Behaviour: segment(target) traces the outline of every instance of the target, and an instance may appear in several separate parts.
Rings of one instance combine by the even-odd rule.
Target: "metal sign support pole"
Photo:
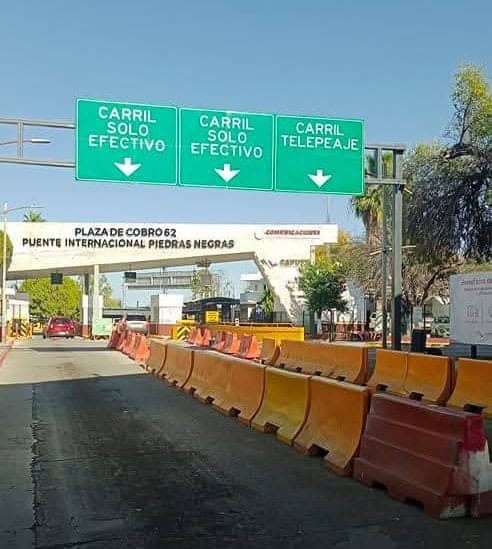
[[[387,254],[388,250],[387,235],[387,227],[388,199],[387,186],[383,186],[382,209],[382,252],[381,256],[382,264],[382,286],[381,290],[382,308],[382,347],[387,348],[388,327],[387,324]]]
[[[392,227],[392,323],[392,349],[397,350],[401,350],[401,313],[402,275],[402,203],[403,185],[395,185],[393,188],[393,204]]]

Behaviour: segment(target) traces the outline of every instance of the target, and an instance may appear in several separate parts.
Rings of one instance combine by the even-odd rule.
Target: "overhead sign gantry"
[[[76,112],[76,179],[85,180],[228,188],[255,190],[358,195],[364,193],[364,129],[362,120],[354,120],[208,110],[99,101],[78,99]]]

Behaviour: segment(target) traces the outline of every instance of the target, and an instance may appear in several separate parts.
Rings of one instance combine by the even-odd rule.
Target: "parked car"
[[[62,317],[51,317],[45,326],[43,333],[43,338],[59,337],[74,338],[75,334],[75,327],[74,322],[70,318]]]
[[[124,316],[120,323],[120,331],[123,329],[127,329],[139,333],[148,334],[149,328],[149,322],[144,314],[129,314]]]

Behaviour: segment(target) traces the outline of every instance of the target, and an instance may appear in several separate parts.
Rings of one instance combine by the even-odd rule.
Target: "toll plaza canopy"
[[[10,222],[7,231],[13,246],[12,260],[8,273],[8,279],[21,279],[48,276],[54,272],[70,275],[81,275],[93,272],[96,265],[99,272],[116,272],[154,268],[192,265],[206,261],[212,263],[245,260],[254,260],[288,314],[293,320],[303,313],[297,285],[300,266],[311,258],[314,246],[337,241],[337,225],[332,224],[296,225],[133,223],[58,223],[48,222],[38,223]]]

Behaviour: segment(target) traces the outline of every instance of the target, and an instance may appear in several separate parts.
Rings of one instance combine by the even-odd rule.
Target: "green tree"
[[[274,310],[275,297],[271,288],[267,285],[265,285],[262,297],[261,296],[260,304],[262,308],[266,315],[270,315],[271,316]]]
[[[106,275],[102,274],[99,279],[99,289],[100,293],[103,297],[103,306],[109,308],[121,308],[121,300],[113,297],[113,289],[109,280]]]
[[[367,246],[374,247],[378,242],[382,224],[382,189],[378,186],[371,186],[366,188],[366,191],[364,195],[352,198],[352,208],[356,216],[362,220],[365,230]]]
[[[113,297],[113,289],[110,282],[108,278],[105,274],[99,274],[99,294],[103,296],[103,307],[112,308],[121,308],[121,300]],[[89,291],[92,295],[94,279],[92,274],[89,281]]]
[[[492,253],[492,89],[482,69],[469,64],[458,71],[452,95],[453,116],[446,134],[447,144],[418,145],[405,160],[404,175],[409,184],[412,195],[407,204],[408,237],[417,247],[417,255],[432,264],[466,259],[480,262],[491,260]]]
[[[79,319],[81,296],[81,290],[80,286],[76,281],[69,277],[64,277],[62,285],[52,285],[49,278],[32,279],[23,281],[19,290],[26,293],[30,296],[31,304],[30,308],[32,315],[39,316],[46,318],[55,315],[64,316]]]
[[[24,214],[23,222],[44,222],[47,220],[46,219],[42,217],[41,213],[37,212],[33,210],[31,210]]]
[[[357,217],[361,219],[365,228],[366,242],[370,247],[374,247],[379,244],[382,227],[382,219],[383,187],[376,185],[366,186],[366,191],[364,195],[353,197],[351,201],[352,209]],[[382,159],[381,174],[383,178],[391,178],[393,173],[393,155],[389,152],[382,154]],[[368,154],[366,157],[366,176],[377,177],[377,165],[375,156]]]
[[[333,308],[343,312],[346,308],[345,302],[341,297],[343,287],[344,279],[340,271],[335,263],[329,260],[321,260],[314,263],[308,263],[301,268],[299,288],[304,292],[310,311],[316,313],[319,317],[323,311]]]

